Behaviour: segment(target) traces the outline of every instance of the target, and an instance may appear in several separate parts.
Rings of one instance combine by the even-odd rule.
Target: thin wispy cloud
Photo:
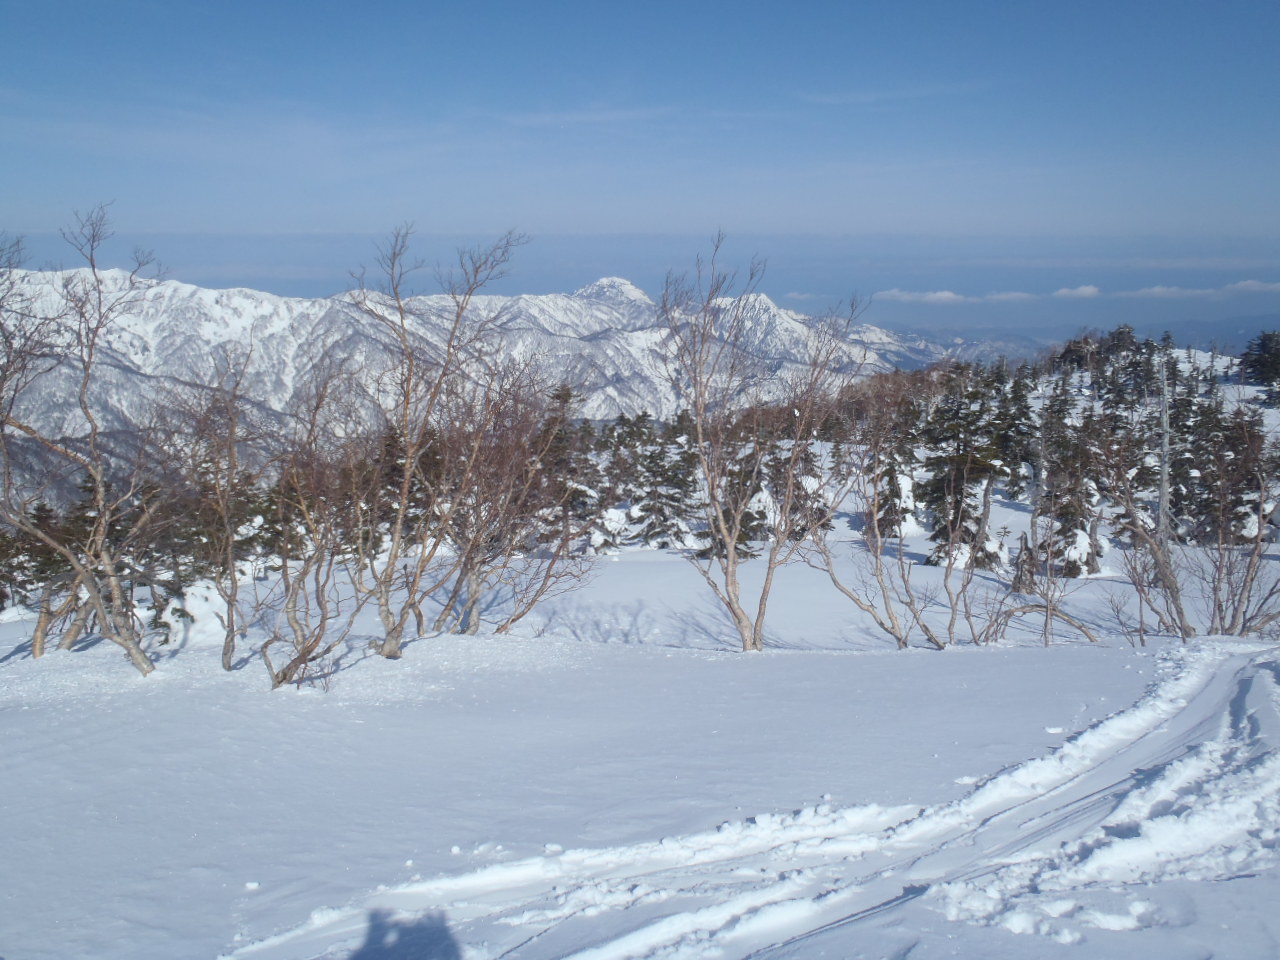
[[[653,107],[628,109],[622,108],[593,108],[578,110],[556,111],[506,115],[502,119],[515,126],[532,127],[598,126],[638,123],[669,117],[676,113],[675,107]]]
[[[1119,257],[1094,256],[1000,256],[994,257],[945,257],[937,259],[938,266],[950,268],[961,267],[983,267],[1016,269],[1105,270],[1175,270],[1268,271],[1280,269],[1280,259],[1255,257]]]
[[[412,129],[385,121],[350,119],[284,102],[267,102],[247,108],[160,108],[123,117],[89,111],[42,114],[32,111],[16,116],[4,116],[6,130],[28,137],[41,137],[42,141],[88,149],[112,157],[159,157],[169,162],[193,160],[255,166],[271,163],[296,172],[300,164],[299,144],[306,144],[305,165],[312,168],[325,156],[336,156],[343,165],[353,156],[377,155],[409,142],[427,148],[431,139],[440,139],[444,128],[424,124]]]
[[[822,106],[871,106],[973,94],[986,88],[987,84],[973,81],[942,84],[933,84],[891,89],[870,89],[801,94],[800,99],[806,102]]]

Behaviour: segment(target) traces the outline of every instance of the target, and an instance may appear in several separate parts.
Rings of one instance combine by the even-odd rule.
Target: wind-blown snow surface
[[[782,649],[736,655],[709,638],[715,623],[694,575],[678,556],[636,552],[608,561],[594,584],[550,607],[536,636],[419,639],[396,664],[353,650],[324,688],[269,692],[258,662],[222,674],[215,637],[197,624],[148,679],[138,678],[108,645],[29,660],[19,619],[0,624],[0,810],[0,955],[7,960],[62,958],[293,960],[340,958],[906,957],[1249,958],[1277,956],[1280,826],[1280,666],[1274,647],[1226,640],[1139,650],[1117,643],[889,652],[858,630],[840,630],[845,611],[798,574],[784,579],[773,632]]]

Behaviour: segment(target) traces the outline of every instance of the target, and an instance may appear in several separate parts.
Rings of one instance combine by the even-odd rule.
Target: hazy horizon
[[[727,236],[722,257],[726,267],[744,274],[754,256],[766,263],[759,289],[781,306],[811,314],[844,309],[856,297],[865,322],[893,329],[926,331],[939,336],[1015,335],[1041,340],[1059,340],[1087,328],[1109,329],[1126,322],[1150,336],[1162,329],[1205,328],[1196,336],[1234,345],[1257,331],[1220,328],[1236,318],[1280,318],[1280,284],[1256,279],[1280,273],[1280,253],[1249,239],[1220,239],[1199,257],[1204,244],[1160,238],[1002,238]],[[114,237],[107,247],[106,262],[125,266],[134,247],[151,249],[168,278],[211,288],[244,287],[283,296],[326,297],[351,289],[362,266],[376,284],[376,250],[387,234],[309,234],[247,235],[160,234]],[[503,295],[569,293],[605,276],[622,276],[656,299],[668,273],[692,272],[697,255],[709,252],[711,237],[686,235],[574,236],[533,236],[516,252],[507,275],[489,289]],[[493,237],[421,234],[414,237],[414,250],[426,266],[413,280],[418,293],[435,291],[434,266],[447,266],[458,247],[491,241]],[[75,266],[74,253],[57,234],[27,235],[29,267]],[[1247,256],[1261,247],[1268,257]]]

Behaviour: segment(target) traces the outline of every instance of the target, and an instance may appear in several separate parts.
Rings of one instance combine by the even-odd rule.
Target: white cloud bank
[[[1101,295],[1100,289],[1094,285],[1084,285],[1072,288],[1062,288],[1054,292],[1052,296],[1057,298],[1076,299],[1088,299],[1095,298]]]
[[[982,298],[966,296],[947,290],[923,292],[904,291],[898,288],[894,288],[889,290],[876,293],[873,299],[913,303],[948,304],[963,303],[980,303]]]
[[[1173,299],[1206,298],[1221,294],[1222,290],[1186,288],[1174,286],[1157,285],[1133,291],[1119,291],[1116,296],[1128,298]]]
[[[1188,288],[1159,285],[1132,291],[1119,292],[1116,296],[1142,298],[1175,299],[1202,298],[1217,298],[1240,294],[1260,293],[1265,294],[1273,294],[1280,293],[1280,283],[1251,280],[1233,282],[1217,288]]]
[[[1240,294],[1280,294],[1280,282],[1267,282],[1255,280],[1236,281],[1217,288],[1187,288],[1175,286],[1157,285],[1136,290],[1105,293],[1097,286],[1091,284],[1068,288],[1061,288],[1046,296],[1062,299],[1092,299],[1107,296],[1126,298],[1160,299],[1224,298]],[[1015,291],[994,292],[979,296],[967,295],[948,290],[932,291],[908,291],[895,288],[874,294],[874,300],[945,305],[1008,302],[1025,302],[1041,299],[1046,295]]]
[[[1280,293],[1280,283],[1271,283],[1254,280],[1247,280],[1229,284],[1222,288],[1224,292],[1269,293]]]
[[[1006,291],[994,292],[979,296],[964,295],[948,290],[915,292],[895,288],[876,293],[872,299],[912,303],[949,304],[996,302],[1024,302],[1038,299],[1039,295],[1018,291]]]

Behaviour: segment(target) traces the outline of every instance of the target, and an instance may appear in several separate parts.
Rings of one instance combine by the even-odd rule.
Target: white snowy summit
[[[623,305],[633,303],[650,307],[654,306],[652,299],[643,291],[627,280],[619,277],[604,277],[576,291],[573,296],[578,299],[597,300],[612,304]]]

